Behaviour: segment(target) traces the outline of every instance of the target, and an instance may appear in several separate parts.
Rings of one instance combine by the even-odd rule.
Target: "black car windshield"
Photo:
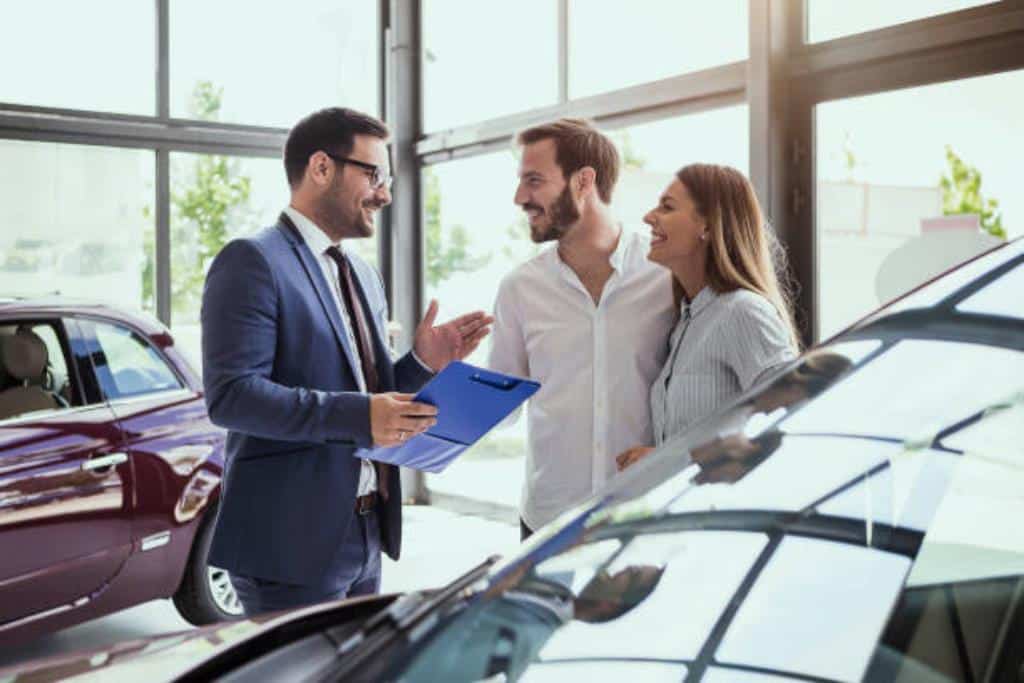
[[[754,675],[842,680],[902,676],[915,680],[979,679],[1017,664],[1006,657],[1007,648],[1024,637],[1024,540],[1017,523],[1024,518],[1024,333],[1020,303],[994,306],[991,293],[1021,280],[1024,241],[983,258],[997,273],[976,267],[952,289],[941,281],[917,293],[920,302],[935,287],[942,306],[883,315],[808,353],[715,416],[700,423],[631,468],[600,497],[568,513],[528,542],[520,556],[494,569],[487,587],[399,646],[381,677],[399,680],[540,680],[641,678],[735,680]],[[978,624],[967,648],[963,625],[968,616]]]

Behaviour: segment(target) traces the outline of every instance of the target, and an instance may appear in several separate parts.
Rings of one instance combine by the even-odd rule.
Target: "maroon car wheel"
[[[243,615],[243,610],[226,570],[208,566],[208,558],[218,506],[216,502],[207,510],[193,544],[183,580],[173,598],[174,604],[183,618],[195,625],[203,625],[237,618]]]

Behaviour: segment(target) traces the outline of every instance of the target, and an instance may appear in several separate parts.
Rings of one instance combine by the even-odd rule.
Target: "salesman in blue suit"
[[[396,445],[434,424],[435,408],[411,401],[413,393],[450,361],[468,356],[488,333],[491,318],[478,311],[435,327],[436,302],[432,302],[414,337],[414,350],[393,362],[386,340],[387,303],[379,274],[344,245],[344,240],[372,236],[374,214],[391,201],[387,127],[375,118],[348,109],[330,108],[308,115],[290,131],[283,156],[292,199],[276,225],[228,244],[215,259],[207,276],[202,305],[202,338],[206,400],[212,422],[228,429],[226,473],[209,563],[228,570],[247,615],[380,591],[380,549],[398,560],[401,543],[401,489],[397,468],[354,457],[357,447]]]

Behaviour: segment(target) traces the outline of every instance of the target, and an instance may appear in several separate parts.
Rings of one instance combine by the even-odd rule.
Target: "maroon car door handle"
[[[106,470],[112,467],[125,463],[128,459],[128,454],[121,452],[113,452],[90,458],[82,463],[81,468],[84,471],[94,471]]]

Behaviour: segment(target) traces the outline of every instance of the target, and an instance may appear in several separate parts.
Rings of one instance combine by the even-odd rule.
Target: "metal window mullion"
[[[1017,70],[1024,68],[1024,30],[1020,33],[1005,35],[955,46],[939,51],[931,51],[848,65],[841,69],[826,73],[806,75],[795,80],[803,81],[815,102],[838,100],[907,88],[916,87]]]
[[[472,124],[425,136],[416,144],[416,152],[422,157],[501,140],[508,140],[516,131],[534,124],[564,116],[579,116],[603,121],[622,116],[680,106],[690,106],[703,100],[741,95],[747,90],[747,61],[724,65],[571,101]]]
[[[569,72],[570,68],[569,61],[569,0],[558,0],[557,36],[558,44],[558,103],[563,104],[569,101]]]
[[[156,58],[156,110],[157,118],[166,122],[170,117],[169,66],[169,0],[156,0],[156,30],[157,34],[156,47],[157,53]]]
[[[424,250],[423,211],[420,164],[415,148],[423,122],[422,91],[423,76],[421,30],[422,0],[389,0],[388,89],[390,107],[388,111],[393,135],[393,174],[395,178],[395,190],[392,203],[385,213],[388,229],[386,260],[393,318],[401,325],[402,331],[398,341],[399,348],[410,348],[422,309],[423,295]],[[420,503],[430,502],[424,474],[420,470],[402,470],[402,483],[405,497]]]
[[[170,151],[165,148],[156,149],[155,200],[155,279],[156,309],[158,318],[167,326],[171,326],[171,293],[170,194]]]
[[[133,148],[169,148],[178,151],[192,151],[200,153],[221,153],[248,156],[279,156],[287,131],[253,132],[228,128],[181,128],[173,124],[161,124],[152,119],[150,123],[134,122],[121,122],[90,118],[85,116],[74,118],[43,113],[0,111],[0,138],[59,142]]]
[[[929,52],[941,52],[974,43],[1003,38],[1024,32],[1024,1],[994,3],[950,13],[942,14],[822,42],[802,45],[790,62],[790,75],[799,77],[821,74],[874,61],[896,60],[901,57]]]

